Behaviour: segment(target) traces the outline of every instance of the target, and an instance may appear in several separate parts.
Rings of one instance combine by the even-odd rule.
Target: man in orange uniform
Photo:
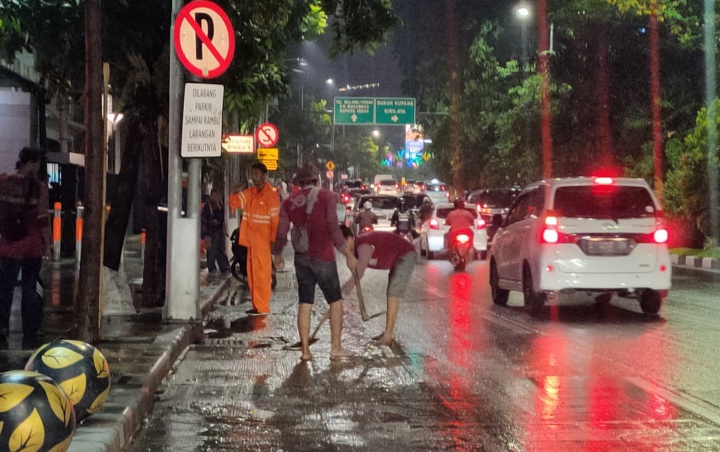
[[[245,190],[240,194],[243,216],[240,231],[239,243],[248,248],[247,264],[248,280],[251,293],[253,308],[247,312],[250,316],[266,315],[270,313],[270,300],[272,292],[272,268],[271,245],[275,240],[279,220],[280,204],[278,195],[266,180],[268,168],[262,163],[254,163],[251,168],[250,176],[254,186]]]

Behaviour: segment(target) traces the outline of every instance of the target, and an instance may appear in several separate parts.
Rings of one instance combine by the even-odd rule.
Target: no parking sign
[[[235,42],[234,30],[227,15],[219,6],[212,2],[203,0],[197,0],[191,2],[181,9],[175,21],[174,40],[174,46],[179,59],[188,71],[199,77],[206,78],[213,78],[217,77],[226,71],[233,58]]]

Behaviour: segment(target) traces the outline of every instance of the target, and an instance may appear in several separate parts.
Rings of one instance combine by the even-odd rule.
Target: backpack
[[[294,224],[290,232],[292,245],[296,253],[301,254],[306,254],[309,250],[309,237],[306,225],[308,221],[317,199],[319,189],[317,187],[313,187],[307,197],[307,206],[305,212],[305,221],[301,224]]]
[[[34,178],[27,178],[27,187],[20,187],[19,184],[25,180],[14,178],[7,178],[1,186],[2,188],[0,198],[0,236],[8,242],[16,242],[22,239],[28,235],[30,227],[30,220],[33,208],[31,201],[33,195],[37,188]],[[17,188],[23,188],[22,192]]]

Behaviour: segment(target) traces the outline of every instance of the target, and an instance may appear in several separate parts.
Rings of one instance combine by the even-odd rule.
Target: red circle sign
[[[191,2],[182,8],[175,21],[174,40],[174,45],[178,58],[188,71],[201,78],[213,78],[217,77],[226,71],[232,61],[235,43],[234,30],[227,15],[219,6],[212,2],[204,0],[197,0]]]
[[[265,148],[274,146],[278,141],[279,137],[279,133],[277,127],[270,123],[265,123],[260,125],[257,129],[255,134],[257,142],[260,146]]]

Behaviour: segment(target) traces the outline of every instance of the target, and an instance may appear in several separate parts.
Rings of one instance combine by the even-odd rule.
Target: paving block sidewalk
[[[671,254],[672,264],[678,266],[683,267],[704,269],[709,270],[720,270],[720,259],[705,257],[688,256],[673,254]]]

